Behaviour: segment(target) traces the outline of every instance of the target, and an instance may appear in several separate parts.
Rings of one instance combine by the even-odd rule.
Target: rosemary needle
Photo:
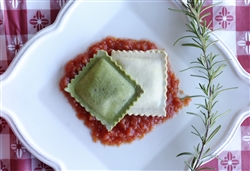
[[[193,115],[198,117],[203,123],[205,128],[205,132],[200,132],[193,124],[191,126],[193,130],[191,133],[197,137],[200,141],[194,148],[194,152],[183,152],[177,155],[177,157],[185,155],[191,156],[192,160],[189,162],[185,161],[186,164],[191,171],[197,171],[209,169],[213,169],[206,167],[202,167],[203,162],[209,155],[211,149],[207,145],[219,131],[222,125],[215,126],[217,119],[222,116],[229,112],[231,110],[221,113],[214,111],[214,107],[218,102],[217,98],[221,92],[235,88],[223,88],[219,83],[215,84],[214,81],[217,78],[223,73],[223,70],[226,66],[225,61],[217,61],[219,54],[213,54],[212,52],[208,52],[208,47],[214,45],[218,40],[210,41],[210,35],[213,31],[210,29],[211,23],[207,23],[205,18],[211,14],[206,12],[206,10],[218,4],[209,5],[211,6],[204,7],[205,0],[187,0],[187,2],[181,4],[183,5],[182,10],[171,9],[169,10],[180,12],[184,14],[189,17],[189,23],[186,24],[187,28],[187,32],[191,34],[180,38],[174,43],[174,45],[183,39],[188,39],[192,40],[188,43],[181,44],[183,46],[187,46],[197,48],[201,50],[201,54],[196,61],[191,62],[192,66],[182,71],[185,71],[191,69],[198,69],[199,73],[191,76],[200,78],[204,79],[206,83],[203,84],[199,83],[198,87],[201,91],[201,95],[194,95],[189,97],[193,98],[197,98],[195,97],[203,98],[204,103],[195,104],[200,111],[197,113],[191,112],[187,112],[187,114]]]

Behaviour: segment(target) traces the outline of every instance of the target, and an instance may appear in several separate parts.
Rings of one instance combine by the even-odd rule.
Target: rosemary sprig
[[[221,92],[234,88],[228,88],[224,89],[219,83],[215,84],[213,81],[223,73],[223,69],[226,67],[225,60],[220,61],[216,60],[219,54],[214,54],[211,52],[208,53],[208,48],[217,42],[217,40],[211,41],[210,39],[210,35],[213,31],[210,29],[211,23],[206,23],[205,17],[210,15],[210,13],[206,13],[206,10],[212,7],[217,4],[211,5],[207,7],[204,7],[205,0],[188,0],[187,4],[183,4],[184,9],[180,10],[176,10],[170,9],[171,10],[183,13],[189,17],[190,22],[186,24],[187,28],[187,32],[191,34],[190,35],[179,38],[174,44],[178,42],[182,39],[191,39],[191,43],[183,43],[182,46],[188,46],[198,48],[202,51],[196,61],[191,62],[192,66],[182,71],[190,69],[197,69],[199,74],[190,76],[201,78],[205,80],[205,83],[199,83],[198,89],[202,91],[201,95],[188,96],[192,98],[196,97],[200,97],[204,99],[204,104],[200,103],[196,104],[199,111],[198,113],[191,112],[187,112],[188,114],[196,116],[200,118],[205,128],[205,132],[201,133],[194,125],[191,125],[193,130],[191,133],[198,137],[200,141],[194,148],[194,152],[184,152],[177,155],[177,157],[185,155],[188,155],[192,157],[192,161],[190,163],[186,161],[185,162],[188,167],[191,171],[196,171],[208,169],[212,169],[213,168],[201,167],[204,162],[204,159],[209,156],[210,148],[207,148],[207,145],[219,131],[222,125],[215,126],[216,121],[219,117],[224,115],[231,110],[221,113],[214,111],[214,107],[218,102],[217,97]]]

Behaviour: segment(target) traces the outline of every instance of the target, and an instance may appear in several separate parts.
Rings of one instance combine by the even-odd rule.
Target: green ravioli
[[[73,98],[83,106],[92,115],[96,117],[96,119],[100,120],[102,124],[106,126],[107,130],[110,131],[126,114],[128,110],[133,104],[139,98],[143,92],[142,88],[128,75],[125,72],[121,67],[108,56],[107,52],[103,51],[99,51],[82,70],[71,81],[65,89],[65,91],[69,92]]]

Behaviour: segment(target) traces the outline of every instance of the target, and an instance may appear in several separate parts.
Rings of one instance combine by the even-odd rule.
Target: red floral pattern
[[[220,162],[221,164],[222,165],[223,165],[226,170],[227,168],[227,171],[234,171],[232,170],[236,168],[236,164],[237,165],[240,163],[239,160],[236,159],[231,152],[228,152],[226,157],[223,158],[225,159]]]
[[[23,45],[23,44],[22,40],[20,36],[15,36],[12,42],[7,47],[8,50],[12,51],[13,54],[14,52],[15,56],[19,50],[20,50]]]
[[[242,140],[246,142],[248,142],[246,143],[250,145],[250,136],[248,132],[248,135],[243,136]]]
[[[248,151],[250,152],[250,126],[242,126],[241,129],[241,141],[242,139],[241,145],[243,150]]]
[[[6,167],[4,163],[0,160],[0,171],[9,171]]]
[[[10,0],[10,4],[11,3],[13,9],[17,9],[19,5],[21,2],[20,0]]]
[[[66,4],[67,0],[57,0],[58,5],[59,3],[60,8],[61,8]]]
[[[246,32],[244,38],[241,40],[237,42],[238,46],[242,47],[245,51],[247,53],[245,54],[250,54],[250,32]]]
[[[222,27],[222,28],[226,29],[231,23],[234,19],[235,18],[231,15],[230,14],[230,13],[226,7],[222,7],[222,8],[221,12],[218,13],[220,14],[215,17],[215,20],[219,22],[219,23]]]
[[[54,171],[51,167],[41,162],[39,165],[38,163],[38,166],[33,170],[36,171]]]
[[[33,19],[30,19],[29,23],[33,25],[33,28],[36,28],[37,31],[39,31],[47,26],[49,23],[48,19],[46,19],[44,15],[43,15],[41,11],[38,10],[36,13],[37,14],[33,16]]]
[[[250,5],[250,0],[244,0],[245,5]]]
[[[0,117],[0,135],[2,131],[5,127],[6,127],[7,123],[4,119]],[[0,67],[0,74],[2,70],[2,67]]]
[[[26,150],[26,149],[20,141],[20,139],[19,141],[16,137],[16,139],[11,145],[11,149],[16,153],[16,157],[19,158],[21,158],[23,154]]]

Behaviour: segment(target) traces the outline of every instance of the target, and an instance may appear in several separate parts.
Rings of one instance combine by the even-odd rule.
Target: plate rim
[[[65,14],[77,1],[78,0],[69,0],[60,10],[55,20],[52,24],[40,31],[33,35],[33,37],[28,40],[23,46],[15,57],[10,64],[4,73],[0,75],[0,88],[2,91],[2,86],[1,86],[3,81],[8,79],[8,77],[11,73],[22,57],[32,44],[39,40],[39,38],[43,37],[47,33],[52,32],[60,28],[60,23],[63,21]],[[45,157],[41,154],[33,147],[30,144],[24,137],[17,128],[17,127],[14,121],[10,116],[10,114],[2,109],[2,105],[0,105],[0,116],[5,119],[10,126],[15,135],[22,143],[28,151],[38,159],[54,169],[55,170],[62,170],[63,166],[63,164],[58,162],[53,161],[48,158]]]

